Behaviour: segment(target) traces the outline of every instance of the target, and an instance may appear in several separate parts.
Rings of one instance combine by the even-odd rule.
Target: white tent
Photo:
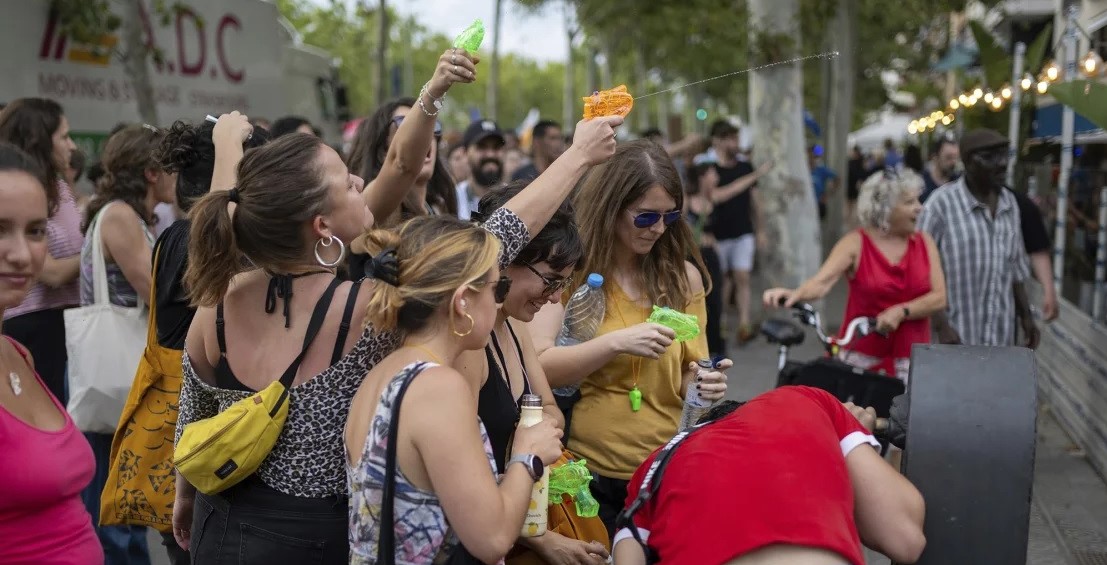
[[[907,126],[912,121],[911,117],[905,114],[883,114],[878,121],[849,134],[848,139],[849,147],[859,146],[863,152],[882,148],[884,140],[889,138],[898,144],[908,135]]]

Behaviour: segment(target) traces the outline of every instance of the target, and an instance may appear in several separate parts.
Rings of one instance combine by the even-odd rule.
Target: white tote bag
[[[146,346],[148,314],[141,296],[135,308],[121,307],[110,303],[106,268],[101,237],[101,219],[110,204],[99,211],[90,228],[94,304],[64,311],[70,397],[67,409],[78,428],[85,432],[114,433],[118,424],[138,365]]]

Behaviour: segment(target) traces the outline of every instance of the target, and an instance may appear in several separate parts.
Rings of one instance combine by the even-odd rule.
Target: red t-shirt
[[[844,456],[861,444],[880,445],[835,397],[819,389],[792,386],[779,388],[756,397],[730,415],[691,435],[678,447],[662,477],[660,492],[635,515],[635,523],[666,565],[717,565],[774,543],[829,549],[855,565],[864,565],[860,541],[854,520],[854,500]],[[643,479],[658,452],[654,452],[637,470],[628,487],[628,506],[636,497]],[[618,533],[617,540],[630,536],[625,530]]]

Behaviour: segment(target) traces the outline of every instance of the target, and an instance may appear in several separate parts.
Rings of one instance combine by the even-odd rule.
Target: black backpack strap
[[[292,383],[306,353],[321,328],[333,299],[335,290],[342,282],[339,278],[335,277],[320,298],[315,307],[307,329],[301,351],[289,366],[279,380],[284,389],[281,395],[271,411],[270,416],[275,415],[288,396]]]
[[[393,401],[385,460],[385,474],[382,487],[380,534],[378,544],[377,565],[395,565],[395,536],[394,513],[396,471],[397,463],[398,424],[402,400],[409,386],[415,378],[432,364],[423,362],[415,367],[411,375],[402,382]]]
[[[363,279],[353,283],[348,295],[342,319],[332,355],[331,361],[331,365],[335,364],[341,359],[344,346],[350,327],[353,311],[356,305],[359,290]]]
[[[524,353],[521,343],[512,326],[510,320],[506,320],[505,323],[515,345],[524,379],[524,389],[523,394],[532,394],[529,378],[529,374],[526,367]]]
[[[638,511],[657,495],[664,472],[681,443],[695,431],[711,423],[706,421],[674,436],[657,454],[647,471],[640,485],[639,490],[634,500],[617,515],[615,525],[616,531],[622,528],[628,528],[633,538],[641,545],[646,556],[646,563],[650,565],[660,563],[660,555],[642,539],[634,522],[633,517]]]

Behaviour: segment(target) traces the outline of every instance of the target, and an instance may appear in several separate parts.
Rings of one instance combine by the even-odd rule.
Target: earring
[[[460,301],[460,305],[463,307],[467,306],[467,302],[463,299]]]
[[[454,335],[460,338],[466,337],[471,334],[475,326],[475,321],[469,313],[465,312],[464,315],[470,322],[470,327],[467,331],[463,333],[458,331],[453,327],[453,322],[451,318],[451,330]]]
[[[315,258],[320,265],[326,268],[333,268],[341,263],[345,255],[345,245],[337,236],[328,236],[325,238],[320,238],[316,243],[314,249]],[[326,248],[332,246],[336,241],[340,249],[338,256],[333,262],[326,262],[321,256],[320,247]]]

